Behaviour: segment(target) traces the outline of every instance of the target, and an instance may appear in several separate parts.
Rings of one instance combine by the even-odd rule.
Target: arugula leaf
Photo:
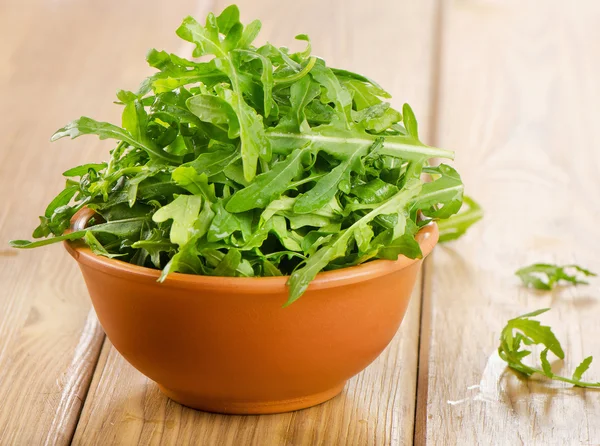
[[[343,181],[349,181],[352,169],[360,158],[364,154],[365,150],[357,150],[354,154],[344,161],[318,180],[313,188],[298,198],[295,203],[293,209],[295,213],[302,214],[310,213],[322,208],[333,199]]]
[[[63,176],[68,177],[73,177],[82,176],[89,173],[90,169],[97,173],[106,168],[108,164],[104,163],[89,163],[69,169],[62,174]]]
[[[331,69],[327,67],[322,59],[318,59],[310,71],[312,78],[324,88],[324,93],[321,99],[322,103],[334,103],[337,115],[348,127],[351,120],[351,110],[352,98],[350,94],[340,83]]]
[[[178,185],[184,188],[195,195],[204,197],[208,201],[212,202],[216,201],[215,188],[214,184],[209,184],[207,175],[204,173],[199,174],[197,170],[190,166],[181,165],[172,172],[173,181]]]
[[[162,207],[155,212],[152,217],[153,222],[163,222],[169,219],[173,220],[170,233],[170,238],[171,242],[180,246],[185,244],[193,235],[194,224],[200,211],[202,201],[201,197],[193,195],[178,195],[172,202]]]
[[[220,32],[224,34],[228,34],[231,29],[236,25],[240,23],[240,15],[238,7],[235,5],[231,5],[226,7],[217,18],[217,24]]]
[[[236,149],[231,150],[221,150],[210,152],[200,154],[195,160],[184,164],[179,167],[193,167],[198,174],[205,174],[209,177],[223,172],[229,165],[237,160],[240,156]]]
[[[293,124],[293,130],[298,132],[309,131],[310,128],[306,117],[305,110],[306,106],[318,96],[321,88],[308,77],[304,77],[291,85],[290,90],[290,98],[291,110],[289,116],[291,116]],[[282,127],[281,123],[279,127]]]
[[[564,377],[553,373],[547,357],[548,351],[552,352],[560,359],[564,359],[565,355],[560,343],[552,331],[550,327],[541,325],[539,321],[531,319],[550,310],[548,307],[509,320],[501,333],[498,351],[500,358],[504,360],[510,368],[529,377],[536,373],[544,375],[551,379],[566,382],[579,387],[600,387],[600,382],[586,382],[581,380],[583,374],[589,367],[592,361],[592,356],[585,358],[575,370],[571,378]],[[543,345],[545,349],[540,354],[541,369],[524,364],[521,360],[533,352],[527,348],[533,345]]]
[[[418,140],[418,127],[416,119],[414,114],[409,104],[403,104],[403,117],[404,125],[409,135]]]
[[[238,49],[236,54],[240,54],[246,58],[259,60],[262,66],[262,70],[260,74],[260,78],[263,89],[263,108],[265,117],[269,116],[271,110],[275,104],[275,102],[272,96],[272,91],[274,84],[272,63],[269,59],[258,53],[243,49]]]
[[[287,154],[296,149],[310,143],[315,147],[341,159],[345,159],[352,155],[355,151],[372,145],[382,137],[373,135],[357,129],[348,130],[335,125],[324,125],[313,128],[308,132],[298,133],[280,131],[276,128],[267,132],[267,136],[271,144],[273,152],[279,154]],[[422,161],[426,159],[435,157],[452,158],[453,154],[445,150],[422,145],[411,137],[400,136],[386,136],[378,153],[404,159],[408,161]]]
[[[136,242],[131,245],[132,248],[141,250],[149,255],[153,265],[157,268],[161,268],[161,254],[170,255],[177,253],[177,246],[164,237],[159,229],[153,229],[148,235],[147,237]]]
[[[261,208],[265,206],[276,198],[286,190],[290,181],[300,173],[301,162],[304,155],[310,151],[310,146],[306,148],[292,152],[285,160],[275,164],[270,171],[260,175],[245,188],[236,193],[227,203],[226,208],[229,212],[242,212],[256,208]]]
[[[240,135],[240,125],[237,115],[228,102],[218,97],[206,94],[208,95],[198,95],[190,97],[186,102],[188,109],[201,120],[218,126],[224,124],[228,126],[228,138],[233,139]]]
[[[458,214],[453,215],[446,219],[438,222],[439,236],[439,242],[442,243],[456,239],[464,235],[471,226],[478,221],[483,218],[483,212],[479,204],[470,197],[466,196],[463,196],[463,206],[465,210],[462,209]]]
[[[110,138],[125,142],[130,145],[144,150],[150,154],[169,162],[180,162],[180,158],[170,154],[162,150],[157,149],[141,142],[137,140],[126,130],[106,122],[99,122],[87,117],[82,117],[73,121],[55,132],[50,141],[55,141],[61,138],[68,136],[73,139],[86,134],[94,134],[100,137],[100,139],[106,139]]]
[[[575,285],[580,284],[588,284],[588,282],[582,280],[577,277],[577,273],[581,273],[584,276],[596,276],[596,274],[577,265],[572,264],[561,266],[549,264],[537,263],[519,269],[515,273],[521,280],[525,286],[529,286],[541,290],[552,290],[561,280]],[[569,274],[567,270],[574,270],[574,274]]]
[[[231,105],[236,112],[239,121],[240,131],[241,153],[243,162],[244,176],[247,181],[251,181],[256,174],[256,167],[259,156],[268,162],[271,157],[271,152],[270,143],[266,136],[261,117],[254,109],[247,105],[240,94],[229,90],[222,90],[222,98]]]
[[[104,256],[109,258],[113,258],[118,257],[125,255],[126,254],[113,254],[109,253],[91,231],[86,231],[85,234],[84,239],[86,243],[90,248],[94,254]]]
[[[29,249],[68,240],[75,240],[83,238],[87,232],[111,234],[120,238],[135,238],[140,231],[147,220],[146,217],[135,217],[125,219],[112,221],[89,227],[85,230],[75,231],[58,236],[33,242],[25,240],[16,240],[10,241],[10,246]]]

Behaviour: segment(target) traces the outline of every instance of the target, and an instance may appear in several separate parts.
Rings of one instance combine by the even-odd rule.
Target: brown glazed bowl
[[[403,257],[396,261],[378,260],[350,268],[320,273],[300,299],[288,307],[282,308],[287,298],[286,277],[245,278],[202,276],[173,273],[162,283],[158,283],[159,271],[95,255],[82,242],[66,242],[66,248],[79,264],[100,322],[113,345],[136,369],[157,383],[164,394],[183,405],[211,412],[238,414],[262,414],[284,412],[305,408],[324,402],[340,393],[347,380],[367,367],[389,344],[403,319],[422,260],[413,260]],[[424,256],[431,252],[438,239],[437,225],[429,223],[416,235]],[[88,209],[74,216],[73,229],[83,229],[92,214]]]

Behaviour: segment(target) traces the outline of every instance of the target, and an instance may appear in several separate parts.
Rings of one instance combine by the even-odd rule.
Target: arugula
[[[551,379],[566,382],[579,387],[600,387],[600,382],[588,382],[582,381],[582,375],[590,367],[593,357],[589,356],[578,365],[570,378],[557,375],[552,372],[551,365],[547,357],[549,351],[560,359],[564,359],[565,355],[560,343],[549,326],[541,325],[539,321],[530,319],[551,310],[547,307],[509,320],[501,333],[498,354],[508,365],[512,369],[529,377],[534,374],[541,374]],[[528,356],[533,352],[528,347],[533,345],[541,345],[545,347],[540,354],[541,369],[524,363],[522,359]]]
[[[561,266],[541,263],[537,263],[518,269],[515,273],[521,280],[525,286],[530,286],[536,289],[543,290],[552,290],[561,280],[575,285],[580,284],[588,284],[588,282],[577,278],[577,272],[584,276],[596,276],[596,274],[575,264]],[[567,270],[573,270],[574,274],[569,274]]]
[[[210,13],[203,24],[188,16],[176,31],[178,36],[194,45],[193,59],[154,49],[147,53],[147,63],[157,71],[134,91],[120,90],[116,96],[123,109],[120,126],[82,117],[57,130],[51,140],[88,135],[117,141],[106,163],[87,163],[65,171],[65,187],[48,206],[32,236],[39,241],[15,240],[13,247],[31,248],[65,240],[82,240],[97,254],[161,270],[161,282],[171,272],[224,276],[289,276],[289,304],[298,299],[320,271],[347,267],[375,259],[420,258],[422,254],[414,235],[430,220],[440,221],[443,239],[457,238],[480,216],[480,209],[469,199],[464,200],[471,208],[455,216],[463,202],[463,185],[458,173],[446,164],[430,167],[430,158],[453,159],[454,153],[421,143],[416,117],[408,104],[397,110],[386,100],[391,97],[379,84],[359,74],[327,66],[325,61],[311,54],[311,42],[306,35],[295,36],[306,48],[294,53],[268,43],[258,47],[253,43],[262,25],[257,21],[242,25],[238,8],[233,4],[217,16]],[[86,230],[67,233],[71,217],[84,206],[97,212]],[[434,179],[426,183],[425,174]]]
[[[460,212],[438,222],[439,234],[439,242],[442,243],[457,239],[466,233],[467,230],[475,223],[483,218],[483,212],[479,204],[474,201],[470,196],[463,196],[463,208],[461,208]]]

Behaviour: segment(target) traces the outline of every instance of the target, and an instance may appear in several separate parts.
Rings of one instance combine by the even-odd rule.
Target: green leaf
[[[249,59],[258,59],[262,65],[262,69],[260,77],[263,89],[263,102],[264,116],[269,116],[271,110],[275,104],[272,95],[272,90],[274,85],[273,74],[273,68],[270,60],[262,55],[252,51],[241,49],[236,51]]]
[[[541,290],[552,290],[561,280],[575,285],[580,284],[587,284],[588,282],[579,279],[576,274],[569,274],[567,271],[571,269],[582,274],[584,276],[596,276],[596,274],[588,270],[577,265],[567,265],[561,266],[550,264],[537,263],[519,269],[515,273],[521,280],[525,286],[529,286]]]
[[[323,207],[332,200],[336,193],[341,182],[345,181],[349,181],[351,171],[357,160],[363,155],[365,151],[358,150],[350,157],[341,163],[324,176],[319,179],[314,187],[304,194],[299,197],[296,201],[293,208],[294,212],[301,214],[310,213],[315,211]]]
[[[554,354],[561,359],[564,359],[564,352],[557,338],[548,326],[543,326],[537,321],[526,318],[517,318],[509,321],[509,326],[514,329],[517,329],[524,333],[534,344],[543,344]]]
[[[313,79],[323,86],[325,92],[322,96],[321,101],[325,103],[331,102],[335,104],[336,112],[341,121],[346,123],[346,127],[350,125],[351,119],[351,113],[352,98],[350,94],[340,83],[331,69],[327,68],[323,60],[319,59],[315,64],[310,72]]]
[[[463,207],[459,213],[451,216],[447,219],[441,220],[437,223],[439,231],[439,242],[442,243],[456,239],[465,234],[468,229],[475,223],[483,218],[483,212],[479,204],[477,203],[471,198],[467,196],[463,196]]]
[[[240,15],[238,7],[235,5],[231,5],[226,7],[217,18],[217,24],[220,32],[225,35],[228,34],[232,27],[240,23]]]
[[[188,109],[201,120],[219,126],[226,125],[228,129],[228,135],[230,139],[238,138],[240,131],[240,126],[237,115],[229,103],[218,97],[210,95],[197,95],[189,98],[186,102]]]
[[[225,254],[215,249],[203,249],[200,253],[206,260],[208,264],[216,268],[212,271],[212,275],[223,275],[217,269],[222,265],[222,271],[229,273],[234,273],[231,270],[233,264],[237,258],[237,254],[234,253],[230,254]],[[241,260],[235,269],[235,274],[230,274],[239,276],[250,277],[254,275],[254,271],[248,261]],[[227,255],[231,256],[227,259]]]
[[[339,78],[350,80],[355,80],[368,85],[368,87],[372,88],[377,96],[387,98],[391,98],[391,95],[384,90],[380,85],[371,79],[359,74],[355,73],[345,70],[335,68],[331,68],[332,72]]]
[[[552,372],[547,356],[549,350],[562,360],[565,355],[558,340],[550,328],[542,325],[537,321],[529,319],[547,312],[550,308],[544,308],[509,320],[501,333],[498,351],[500,358],[504,360],[510,368],[524,374],[527,377],[537,373],[544,375],[551,379],[568,383],[582,387],[600,387],[600,382],[581,382],[581,376],[589,367],[592,361],[592,357],[587,357],[574,371],[572,378],[557,375]],[[523,346],[541,345],[545,347],[540,354],[541,369],[524,364],[521,360],[531,354],[530,350],[524,349]]]
[[[59,207],[66,206],[71,200],[78,190],[78,186],[67,186],[64,190],[59,193],[50,203],[47,207],[44,214],[46,218],[51,218],[52,216]]]
[[[196,47],[193,53],[193,57],[199,57],[211,54],[217,56],[222,56],[226,54],[221,47],[221,43],[218,36],[217,25],[216,19],[211,12],[207,18],[207,28],[200,25],[193,17],[189,16],[184,19],[181,25],[176,32],[178,36],[187,41],[194,43]]]
[[[386,200],[398,192],[398,188],[394,185],[388,183],[378,178],[376,178],[364,184],[353,186],[350,191],[350,194],[358,197],[361,203],[370,204],[375,204]]]
[[[418,140],[418,127],[416,119],[414,114],[410,106],[406,102],[403,106],[403,112],[402,110],[403,115],[404,125],[410,136]]]
[[[547,358],[548,351],[548,347],[541,352],[540,357],[541,360],[543,373],[549,378],[553,378],[554,375],[552,371],[551,366]]]
[[[182,246],[193,236],[194,230],[194,224],[199,214],[202,201],[201,197],[186,195],[178,195],[174,201],[158,209],[152,216],[152,220],[157,223],[164,222],[170,219],[173,220],[170,233],[170,241],[175,244]]]
[[[241,253],[236,249],[230,249],[227,253],[215,268],[213,274],[217,276],[236,276],[236,271],[242,259]]]
[[[184,164],[179,167],[193,167],[198,174],[205,174],[209,177],[221,173],[231,164],[240,158],[240,153],[234,149],[232,150],[219,150],[200,154],[195,160]]]
[[[418,243],[415,239],[413,234],[409,233],[405,233],[388,244],[382,247],[378,251],[379,257],[391,260],[397,260],[400,255],[413,259],[422,258],[423,256],[422,252]]]
[[[231,105],[235,111],[239,121],[240,130],[241,153],[243,164],[244,176],[247,181],[251,181],[256,174],[256,169],[259,155],[265,160],[269,160],[271,156],[270,143],[266,137],[262,119],[255,110],[248,106],[240,95],[233,91],[227,90],[223,90],[223,99]]]
[[[282,132],[275,128],[266,132],[274,154],[288,154],[294,149],[310,144],[314,147],[324,151],[339,159],[345,159],[349,157],[357,150],[371,146],[381,138],[377,135],[373,135],[355,129],[349,130],[333,125],[325,125],[310,129],[311,131],[302,133]],[[382,155],[387,155],[412,161],[412,160],[421,162],[425,159],[436,157],[453,159],[453,153],[442,149],[424,146],[410,137],[402,136],[386,136],[378,153]]]
[[[199,174],[195,168],[190,166],[181,165],[172,172],[173,181],[178,185],[184,188],[196,196],[201,196],[211,202],[216,201],[215,189],[214,184],[209,184],[207,175],[204,173]]]
[[[391,108],[389,103],[380,102],[376,104],[353,113],[353,117],[354,121],[363,126],[366,130],[370,130],[376,133],[383,132],[402,119],[402,115],[397,111]]]
[[[584,359],[578,366],[575,370],[572,376],[572,379],[576,381],[581,381],[582,376],[589,368],[593,360],[593,356],[589,356]]]
[[[307,42],[307,45],[304,51],[297,53],[293,54],[292,57],[299,59],[305,59],[309,57],[311,53],[312,49],[311,41],[308,35],[304,34],[299,34],[295,36],[295,40],[303,41]]]
[[[248,237],[252,231],[251,227],[252,223],[252,216],[248,214],[233,214],[228,211],[221,201],[217,202],[213,208],[215,212],[215,215],[208,230],[207,238],[209,242],[216,242],[227,238],[235,232],[240,231],[242,235]]]
[[[283,216],[274,216],[269,222],[272,224],[270,229],[278,238],[281,243],[285,249],[292,251],[296,251],[301,252],[302,250],[300,244],[303,238],[292,231],[288,231],[286,221]]]
[[[310,151],[310,147],[292,152],[284,161],[277,162],[271,170],[258,176],[245,188],[234,194],[227,204],[226,209],[230,212],[236,213],[246,211],[257,208],[264,208],[272,201],[280,196],[288,187],[293,178],[297,176],[301,170],[301,162],[304,155]]]
[[[10,246],[17,248],[28,249],[47,245],[55,243],[62,241],[80,239],[85,235],[86,231],[76,231],[59,236],[48,238],[34,242],[27,240],[13,240],[9,241]]]
[[[137,140],[126,130],[105,122],[99,122],[87,117],[81,117],[55,132],[50,141],[54,141],[67,136],[73,139],[86,134],[95,134],[101,139],[114,139],[123,141],[130,145],[144,150],[149,154],[169,162],[179,162],[180,158],[170,154],[162,150],[154,148]]]
[[[85,242],[90,248],[94,254],[103,256],[108,258],[112,258],[119,257],[123,256],[125,254],[113,254],[109,253],[93,234],[91,231],[86,231],[84,237]]]
[[[189,239],[184,245],[180,246],[178,252],[174,255],[163,269],[159,278],[158,281],[162,282],[167,278],[170,273],[179,272],[193,274],[203,274],[204,270],[203,265],[199,257],[199,253],[197,245],[199,237],[200,236],[196,235]]]
[[[320,89],[318,85],[311,81],[309,77],[304,77],[290,86],[290,99],[291,107],[290,115],[293,119],[293,130],[298,132],[309,131],[310,129],[309,125],[306,119],[305,110],[306,106],[320,93]]]
[[[243,32],[242,36],[238,44],[238,48],[246,48],[250,46],[255,39],[259,33],[261,28],[261,23],[259,20],[255,20],[248,24],[245,28]]]
[[[152,262],[155,267],[160,268],[161,266],[161,254],[171,255],[177,253],[177,247],[175,244],[171,243],[169,239],[164,238],[160,231],[155,229],[149,233],[148,237],[140,240],[131,245],[132,248],[144,250],[149,254]]]
[[[59,236],[48,238],[34,242],[23,240],[13,240],[9,242],[12,247],[28,249],[68,240],[75,240],[83,238],[87,231],[99,233],[111,234],[120,238],[126,238],[135,237],[141,230],[144,224],[148,220],[144,217],[136,217],[132,218],[117,220],[92,226],[84,230],[76,231]]]
[[[424,169],[428,173],[432,173],[439,177],[431,182],[425,183],[421,194],[413,206],[413,210],[421,210],[426,217],[443,219],[449,217],[460,210],[462,205],[464,186],[458,172],[450,166],[441,163],[438,167]],[[444,206],[439,207],[440,204]]]
[[[104,163],[90,163],[82,165],[66,170],[62,175],[66,177],[74,177],[86,175],[90,170],[90,169],[97,173],[106,168],[108,164]]]

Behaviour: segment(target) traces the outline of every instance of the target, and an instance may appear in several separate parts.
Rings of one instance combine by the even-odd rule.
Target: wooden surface
[[[5,241],[27,236],[42,208],[61,186],[60,171],[85,160],[102,160],[111,144],[91,138],[48,144],[52,131],[83,113],[104,120],[118,120],[119,108],[111,103],[117,88],[132,88],[149,72],[142,58],[150,46],[182,53],[188,50],[172,32],[187,13],[200,17],[227,4],[221,1],[182,1],[58,2],[2,0],[0,4],[0,194],[0,398],[0,445],[43,444],[362,445],[430,444],[435,445],[600,444],[600,393],[519,378],[507,371],[495,353],[499,332],[508,318],[548,305],[554,309],[542,318],[553,326],[567,353],[567,360],[553,365],[569,374],[584,355],[600,355],[600,327],[595,322],[600,294],[599,278],[586,287],[566,288],[547,294],[521,289],[513,273],[519,266],[538,261],[581,264],[599,272],[600,231],[596,218],[600,213],[600,138],[597,128],[600,117],[600,3],[590,0],[568,7],[558,1],[386,0],[372,5],[356,0],[321,2],[246,0],[239,3],[244,19],[260,18],[263,22],[262,40],[289,45],[293,36],[304,31],[312,37],[314,51],[335,66],[356,70],[376,79],[393,94],[396,106],[409,101],[417,113],[427,142],[456,150],[456,163],[470,193],[482,203],[487,216],[462,239],[438,248],[427,264],[402,327],[381,358],[352,380],[342,395],[318,407],[289,414],[250,417],[213,415],[187,409],[163,397],[152,383],[126,363],[103,336],[76,266],[59,245],[32,251],[11,251]],[[600,365],[592,364],[589,380],[600,380]]]
[[[520,288],[514,270],[534,262],[577,263],[600,272],[600,228],[597,221],[600,214],[600,137],[597,123],[600,116],[600,3],[592,1],[579,2],[572,8],[559,1],[527,2],[515,1],[498,2],[458,1],[444,4],[442,28],[442,56],[435,144],[457,149],[456,164],[468,189],[482,202],[486,218],[466,236],[451,245],[438,248],[429,262],[425,286],[418,416],[415,440],[427,444],[538,445],[600,444],[600,392],[520,379],[505,370],[496,353],[499,332],[507,319],[539,308],[552,307],[552,311],[541,318],[553,327],[567,355],[561,370],[568,376],[586,355],[600,356],[600,327],[597,322],[600,279],[593,280],[590,287],[571,287],[545,294]],[[587,381],[600,381],[600,363],[592,364]]]

